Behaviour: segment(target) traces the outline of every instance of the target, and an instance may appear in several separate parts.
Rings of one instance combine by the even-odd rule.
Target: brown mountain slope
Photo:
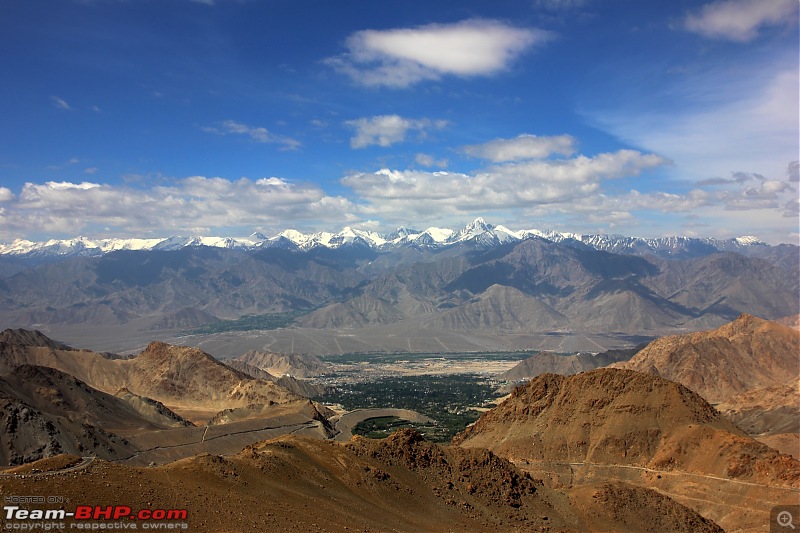
[[[324,394],[326,389],[324,385],[313,383],[309,380],[295,378],[290,374],[285,374],[278,378],[266,371],[262,369],[236,359],[226,359],[225,364],[230,367],[251,377],[264,380],[272,381],[294,394],[300,396],[307,398],[316,397]]]
[[[597,354],[587,353],[580,353],[572,355],[562,355],[550,352],[541,352],[521,361],[511,369],[497,376],[497,379],[513,381],[527,380],[546,373],[552,373],[564,375],[573,375],[578,373],[592,370],[618,362],[627,361],[645,345],[641,345],[635,348],[611,350]]]
[[[193,425],[192,423],[180,416],[170,410],[160,402],[147,397],[137,395],[131,392],[126,388],[122,388],[114,395],[118,398],[122,400],[132,407],[136,412],[150,420],[159,420],[159,424],[169,427],[188,427]]]
[[[133,468],[96,460],[81,472],[48,477],[46,485],[33,477],[0,479],[4,493],[33,495],[59,494],[73,501],[103,506],[125,504],[135,509],[182,507],[188,510],[186,522],[190,530],[214,532],[271,531],[299,532],[318,531],[459,531],[482,532],[513,531],[644,531],[654,524],[662,531],[721,531],[713,523],[661,495],[643,495],[640,490],[598,490],[596,496],[581,497],[578,503],[539,484],[513,466],[486,451],[442,447],[421,441],[414,432],[401,432],[383,441],[356,440],[351,445],[286,436],[247,447],[240,454],[226,457],[203,455],[153,468]],[[641,510],[652,523],[645,524],[641,518],[617,512],[621,506]]]
[[[157,399],[165,403],[191,409],[214,408],[223,404],[224,408],[241,407],[256,403],[283,402],[299,398],[273,382],[254,379],[221,363],[208,354],[196,348],[169,345],[159,342],[152,342],[139,356],[128,361],[118,362],[128,367],[127,388],[140,394]]]
[[[130,431],[162,429],[167,426],[141,416],[124,401],[92,388],[71,376],[55,369],[22,364],[0,378],[0,426],[4,429],[0,438],[0,465],[18,464],[62,453],[76,453],[84,455],[96,455],[110,460],[131,456],[133,447],[125,439],[109,431],[126,430]]]
[[[330,372],[329,366],[317,356],[298,354],[283,354],[251,350],[232,360],[250,365],[265,371],[277,377],[287,374],[300,378],[315,377]]]
[[[573,506],[583,510],[584,519],[592,531],[615,532],[626,530],[640,532],[664,532],[725,531],[713,522],[689,508],[682,505],[665,495],[655,490],[639,487],[626,483],[616,483],[601,482],[581,486],[566,491]]]
[[[110,432],[63,417],[40,411],[18,399],[10,398],[4,393],[0,393],[0,427],[4,428],[0,436],[0,465],[17,465],[63,453],[69,453],[81,455],[88,454],[108,459],[120,459],[128,457],[133,454],[133,448],[128,441]]]
[[[775,320],[778,323],[790,327],[794,329],[800,329],[800,315],[792,315]]]
[[[67,349],[49,345],[40,336],[32,343],[27,336],[8,333],[9,341],[0,343],[0,375],[21,364],[30,364],[55,368],[73,376],[102,391],[113,394],[124,388],[137,395],[160,401],[171,409],[192,420],[203,420],[224,409],[242,407],[255,403],[284,402],[300,398],[275,383],[250,377],[225,365],[199,349],[169,345],[154,341],[137,357],[126,360],[110,359],[91,351]]]
[[[31,346],[45,347],[55,349],[71,350],[71,348],[65,344],[53,340],[36,330],[14,329],[6,329],[0,333],[0,342],[8,345]]]
[[[153,430],[179,426],[180,418],[162,406],[162,412],[154,411],[147,413],[139,412],[125,399],[94,389],[79,379],[53,368],[22,364],[0,378],[0,390],[8,398],[15,398],[22,401],[40,411],[85,425],[89,425],[124,434],[144,430]]]
[[[775,449],[800,459],[800,380],[795,379],[793,383],[785,384],[750,390],[735,396],[717,405],[717,409],[738,426],[760,441]]]
[[[455,438],[454,442],[467,447],[485,447],[548,480],[548,486],[578,488],[603,482],[624,482],[645,488],[653,488],[713,520],[727,530],[757,530],[769,522],[770,510],[773,506],[796,503],[800,479],[800,462],[787,455],[783,455],[746,435],[699,396],[682,385],[654,376],[626,370],[606,368],[568,377],[546,374],[515,390],[510,398],[482,416],[476,423]]]
[[[484,414],[474,425],[455,437],[454,442],[467,447],[486,447],[504,457],[528,460],[626,465],[666,470],[672,469],[784,486],[800,487],[800,462],[783,455],[752,439],[725,418],[699,396],[681,385],[653,376],[619,369],[601,369],[569,377],[546,374],[515,390],[511,397],[494,409]]]
[[[652,342],[629,361],[615,366],[652,374],[681,383],[699,394],[714,405],[746,391],[786,383],[800,375],[800,332],[778,324],[744,314],[734,321],[715,330],[660,338]]]

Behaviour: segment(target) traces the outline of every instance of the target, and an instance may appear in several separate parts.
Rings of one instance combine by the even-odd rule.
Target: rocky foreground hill
[[[800,373],[800,331],[778,323],[743,314],[735,320],[714,330],[665,337],[655,340],[628,361],[614,365],[663,377],[681,383],[704,397],[749,434],[800,459],[800,389],[797,384]]]
[[[445,446],[430,443],[414,430],[402,430],[383,440],[356,438],[344,444],[329,439],[335,432],[328,419],[334,413],[282,393],[273,400],[241,406],[241,402],[275,391],[273,382],[250,378],[195,349],[153,343],[137,357],[127,360],[72,349],[32,331],[4,331],[0,336],[0,386],[4,451],[29,447],[6,462],[21,462],[62,452],[103,457],[78,470],[45,478],[0,475],[0,491],[16,494],[57,494],[98,505],[126,504],[137,508],[174,506],[177,500],[188,510],[190,526],[205,531],[315,530],[514,531],[706,531],[765,529],[772,506],[796,503],[800,487],[800,461],[759,442],[689,387],[657,375],[627,369],[604,368],[569,376],[544,374],[534,378]],[[689,349],[684,356],[677,348],[693,345],[680,339],[670,341],[675,352],[655,351],[667,363],[662,371],[692,363],[701,369],[703,353],[731,360],[739,373],[748,366],[783,360],[776,350],[795,347],[792,335],[747,315],[722,329],[706,333],[720,351]],[[205,427],[188,426],[164,405],[126,389],[112,396],[58,368],[37,364],[46,363],[75,370],[108,388],[124,377],[139,389],[173,401],[183,393],[201,407],[228,405]],[[80,457],[59,456],[22,467],[23,471],[56,469]],[[759,400],[773,406],[795,392],[775,386]],[[740,394],[754,402],[760,388]],[[746,420],[773,420],[748,411]],[[143,373],[138,379],[126,374],[134,369]]]
[[[795,502],[800,483],[800,462],[755,440],[722,415],[700,396],[681,385],[656,376],[620,369],[601,369],[568,377],[551,374],[541,375],[517,390],[498,407],[484,414],[476,423],[454,439],[454,443],[464,447],[487,448],[538,475],[552,478],[552,486],[579,486],[599,480],[625,480],[642,487],[653,487],[713,519],[726,528],[768,524],[770,506]],[[730,505],[736,506],[744,512],[730,512]],[[712,504],[697,505],[697,497]],[[751,499],[757,491],[760,500]]]
[[[483,415],[477,422],[455,438],[454,442],[463,446],[490,448],[505,457],[537,462],[542,461],[627,465],[666,470],[675,469],[762,483],[800,487],[800,462],[777,452],[749,437],[697,394],[674,382],[641,373],[615,369],[601,369],[568,377],[552,374],[542,375],[517,390],[501,405]]]
[[[683,384],[713,403],[720,403],[746,391],[788,383],[797,378],[800,370],[800,332],[792,328],[747,314],[743,314],[733,321],[714,330],[659,338],[640,351],[628,363],[620,363],[621,367],[660,376]]]
[[[166,459],[191,453],[195,444],[202,441],[203,429],[195,427],[189,419],[204,424],[221,412],[239,424],[234,430],[215,432],[216,446],[230,446],[227,433],[251,436],[256,439],[282,433],[281,427],[290,427],[284,431],[325,431],[326,419],[318,420],[316,408],[309,409],[307,401],[283,388],[272,380],[256,379],[227,366],[200,350],[154,342],[135,358],[122,359],[86,350],[78,350],[50,339],[36,331],[8,329],[0,333],[0,421],[5,431],[0,437],[0,464],[17,464],[64,453],[72,453],[121,460],[147,454],[154,460],[164,460],[148,450],[172,449],[175,453],[163,455]],[[262,422],[247,422],[255,413]]]
[[[35,478],[8,477],[0,479],[4,493],[39,495],[51,490],[74,501],[87,501],[94,505],[112,505],[124,502],[135,510],[176,505],[186,509],[188,527],[199,531],[220,532],[245,531],[462,531],[487,532],[508,531],[577,531],[608,530],[633,533],[652,529],[681,532],[722,532],[711,520],[657,492],[621,483],[600,483],[584,494],[554,491],[489,451],[441,446],[427,442],[412,430],[402,430],[383,441],[355,440],[347,444],[288,436],[266,441],[229,456],[203,455],[152,468],[133,468],[97,460],[80,472],[49,477],[45,483]],[[46,462],[28,467],[44,469]]]

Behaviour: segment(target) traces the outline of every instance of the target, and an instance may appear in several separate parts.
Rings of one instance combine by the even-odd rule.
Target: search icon
[[[793,524],[793,517],[790,511],[781,511],[777,516],[777,524],[784,528],[788,527],[794,530],[795,528]]]

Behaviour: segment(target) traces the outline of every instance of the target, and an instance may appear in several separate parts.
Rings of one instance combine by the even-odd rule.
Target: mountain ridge
[[[336,233],[325,231],[307,234],[291,229],[283,230],[271,238],[257,231],[246,237],[214,236],[177,236],[146,238],[92,238],[80,236],[69,239],[55,239],[37,242],[18,238],[10,243],[0,243],[0,256],[33,257],[95,256],[122,250],[175,250],[186,247],[199,246],[247,250],[274,247],[305,250],[321,247],[334,249],[344,246],[364,246],[378,250],[383,250],[406,246],[429,248],[439,248],[467,242],[486,247],[538,237],[557,242],[571,242],[594,249],[639,255],[652,254],[666,257],[694,255],[718,251],[740,251],[756,247],[770,247],[755,236],[743,236],[725,239],[672,236],[656,238],[631,237],[622,235],[586,234],[533,229],[513,230],[501,225],[492,225],[480,217],[459,230],[431,227],[421,231],[402,227],[388,234],[347,227]]]
[[[183,331],[206,324],[239,319],[262,314],[270,320],[249,322],[249,329],[301,328],[334,330],[394,325],[457,332],[480,331],[495,338],[521,333],[612,334],[653,336],[717,327],[744,312],[772,319],[799,313],[800,288],[793,248],[753,247],[769,251],[765,258],[727,251],[696,257],[635,256],[533,237],[482,246],[482,239],[492,237],[481,220],[455,238],[463,240],[441,248],[403,247],[379,251],[365,245],[314,247],[307,250],[263,247],[249,250],[195,246],[172,250],[120,250],[96,257],[75,256],[29,264],[22,270],[0,280],[0,321],[10,326],[29,328],[89,324],[107,326],[123,325],[130,331]]]
[[[536,461],[586,462],[596,464],[617,464],[668,470],[677,470],[797,488],[800,487],[800,462],[756,441],[722,415],[698,394],[679,384],[660,377],[624,369],[603,368],[571,376],[544,373],[513,392],[511,396],[453,439],[454,444],[471,447],[485,447],[503,457]]]
[[[283,403],[300,398],[273,381],[257,379],[226,365],[199,349],[182,346],[176,346],[154,341],[135,358],[111,360],[89,350],[69,350],[25,344],[16,345],[11,342],[0,342],[0,375],[14,373],[15,369],[25,365],[47,367],[69,375],[106,394],[127,397],[127,402],[143,408],[142,402],[121,390],[166,404],[171,410],[188,419],[202,420],[207,413],[209,417],[224,408],[241,407],[256,403]],[[33,335],[19,335],[7,329],[2,335],[8,337],[27,338]],[[159,407],[148,401],[150,411]]]
[[[719,403],[750,390],[777,385],[796,379],[799,366],[800,342],[800,331],[744,313],[735,320],[714,330],[662,337],[654,341],[635,355],[631,360],[614,366],[651,374],[681,383],[699,394],[712,403]]]

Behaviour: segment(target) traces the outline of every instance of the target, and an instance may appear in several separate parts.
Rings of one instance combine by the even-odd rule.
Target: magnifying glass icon
[[[782,527],[788,527],[794,530],[795,528],[793,524],[793,518],[792,514],[788,511],[783,511],[777,514],[777,523]]]

